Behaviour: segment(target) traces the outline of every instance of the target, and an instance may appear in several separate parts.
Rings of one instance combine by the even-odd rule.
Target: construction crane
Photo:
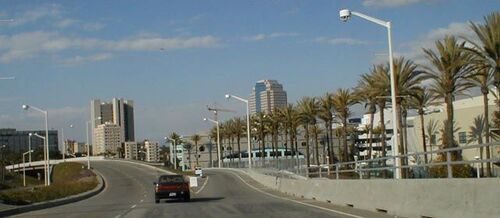
[[[219,112],[225,112],[232,113],[236,113],[236,111],[228,109],[220,108],[216,107],[218,106],[212,107],[211,107],[207,105],[207,108],[208,110],[213,112],[214,114],[214,120],[217,121],[218,121],[218,116],[217,116]]]

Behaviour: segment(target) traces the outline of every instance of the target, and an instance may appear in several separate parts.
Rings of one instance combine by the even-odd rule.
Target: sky
[[[26,103],[49,111],[49,129],[63,129],[67,138],[85,141],[85,122],[90,119],[89,110],[90,100],[97,98],[108,102],[113,96],[134,100],[136,140],[150,139],[159,141],[172,131],[184,135],[207,131],[212,126],[201,118],[211,116],[205,105],[215,105],[238,112],[221,114],[222,120],[235,116],[244,116],[245,106],[240,102],[224,99],[226,93],[245,97],[249,96],[256,81],[264,79],[277,79],[288,93],[288,102],[293,103],[304,96],[320,96],[337,89],[354,87],[360,75],[367,72],[373,65],[387,60],[387,33],[385,28],[356,17],[346,22],[340,22],[338,11],[345,8],[392,22],[393,30],[393,48],[395,55],[409,58],[420,64],[426,64],[421,48],[432,48],[435,42],[448,34],[473,38],[468,22],[482,22],[485,15],[500,9],[500,0],[370,0],[350,1],[302,0],[260,0],[250,1],[216,0],[195,1],[185,0],[141,0],[31,1],[0,0],[0,53],[0,77],[15,77],[15,80],[0,80],[0,128],[44,129],[43,115],[33,111],[23,111],[21,105]]]

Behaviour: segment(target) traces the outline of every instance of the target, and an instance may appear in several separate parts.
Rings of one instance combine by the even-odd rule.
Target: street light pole
[[[23,161],[23,185],[25,188],[26,184],[26,180],[25,167],[25,156],[26,154],[30,154],[34,151],[30,149],[28,152],[23,153],[22,159]]]
[[[45,168],[46,186],[50,186],[50,160],[49,142],[48,129],[48,111],[46,111],[36,107],[28,105],[22,105],[23,109],[26,110],[32,109],[39,112],[44,114],[45,118],[45,149],[44,153],[45,159]]]
[[[208,118],[205,118],[202,120],[211,122],[215,124],[216,124],[217,130],[217,139],[218,153],[217,151],[218,155],[218,168],[221,168],[221,154],[220,139],[219,122]]]
[[[233,95],[225,94],[226,99],[233,98],[242,102],[246,103],[246,110],[247,128],[247,141],[248,149],[247,147],[249,169],[253,168],[252,167],[252,154],[251,143],[250,138],[251,140],[250,131],[250,122],[249,105],[249,101],[240,97]]]
[[[347,10],[349,9],[344,9],[339,12],[341,20],[345,22],[350,19],[351,15],[357,16],[387,28],[388,38],[389,59],[390,69],[391,91],[391,101],[393,109],[392,111],[393,123],[393,146],[394,156],[400,156],[398,136],[399,128],[399,120],[397,114],[397,103],[396,98],[397,94],[395,76],[394,71],[393,58],[392,47],[391,26],[391,22],[382,20],[375,18],[369,16],[358,12]],[[401,179],[401,162],[400,158],[395,158],[395,179]]]
[[[28,142],[29,147],[28,150],[32,150],[31,147],[31,141],[32,133],[30,133],[28,134],[29,138],[29,144]],[[31,165],[32,157],[31,152],[29,155],[29,162]]]
[[[40,134],[35,133],[33,134],[32,135],[37,137],[43,140],[44,140],[44,144],[47,140],[47,138],[39,135]],[[44,172],[45,176],[44,175],[45,182],[46,187],[48,183],[48,180],[50,180],[47,176],[47,169],[45,165],[45,174]]]

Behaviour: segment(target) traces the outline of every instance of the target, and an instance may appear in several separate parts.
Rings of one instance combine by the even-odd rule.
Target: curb
[[[15,215],[32,211],[50,208],[83,200],[94,196],[98,194],[103,191],[106,186],[106,182],[102,174],[95,170],[92,171],[97,175],[99,183],[97,187],[89,191],[59,199],[52,200],[43,202],[40,202],[24,206],[21,206],[10,209],[5,210],[0,212],[0,217],[12,216]]]

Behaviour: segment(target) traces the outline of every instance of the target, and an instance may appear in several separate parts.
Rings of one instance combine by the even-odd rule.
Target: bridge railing
[[[486,175],[487,164],[490,164],[492,176],[500,176],[500,142],[492,142],[494,143],[471,145],[437,150],[424,152],[417,152],[394,156],[388,156],[380,158],[363,160],[357,160],[346,162],[338,162],[334,164],[323,164],[306,166],[305,159],[253,159],[253,168],[261,170],[265,169],[268,171],[288,171],[300,175],[313,178],[348,179],[389,178],[394,178],[394,173],[397,167],[393,164],[398,160],[401,164],[400,168],[403,178],[465,178],[478,177]],[[223,167],[236,168],[247,168],[247,164],[235,160],[231,162],[224,163]],[[490,149],[490,158],[488,159],[483,155],[482,159],[479,151]],[[470,157],[470,153],[477,154],[477,158],[469,160],[462,157],[467,152]],[[314,163],[312,157],[310,163]]]

